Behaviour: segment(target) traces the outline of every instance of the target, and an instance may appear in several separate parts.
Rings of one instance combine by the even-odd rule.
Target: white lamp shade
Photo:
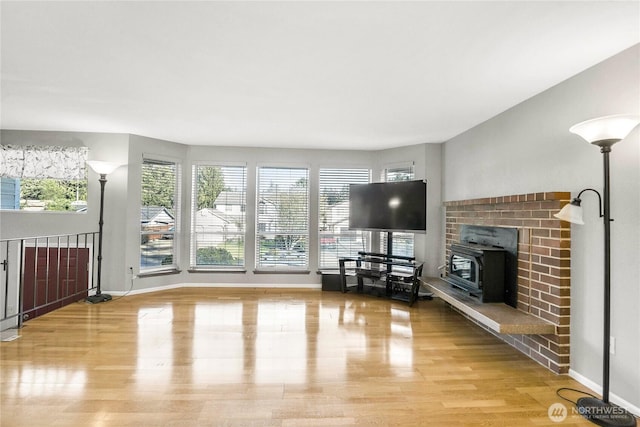
[[[552,216],[562,220],[567,221],[571,223],[580,225],[584,225],[582,210],[581,206],[572,202],[566,205],[557,213]]]
[[[569,129],[570,132],[578,135],[587,141],[591,143],[604,140],[614,140],[618,141],[624,139],[640,122],[640,116],[632,115],[613,115],[589,120],[576,124]]]
[[[103,175],[108,175],[123,164],[110,162],[92,160],[85,162],[97,173]]]

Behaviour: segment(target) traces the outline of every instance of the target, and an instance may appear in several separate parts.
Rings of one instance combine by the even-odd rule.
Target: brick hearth
[[[448,259],[451,243],[459,241],[460,225],[465,224],[510,227],[518,228],[518,309],[544,319],[556,325],[557,335],[496,335],[506,342],[554,372],[567,373],[569,368],[570,340],[570,225],[553,217],[570,199],[570,192],[547,192],[445,202],[446,216],[446,259]]]

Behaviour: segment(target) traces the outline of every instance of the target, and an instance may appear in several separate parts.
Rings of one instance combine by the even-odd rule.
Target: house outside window
[[[192,207],[190,268],[198,269],[240,267],[245,267],[246,197],[246,166],[232,166],[203,164],[193,166],[192,173]]]
[[[256,268],[260,270],[284,271],[289,270],[308,270],[309,234],[309,168],[281,167],[258,167],[258,174],[256,220]]]
[[[177,252],[178,246],[176,242],[178,234],[180,195],[180,165],[173,161],[149,158],[145,158],[142,165],[140,227],[140,271],[168,270],[177,268]]]
[[[319,174],[319,269],[338,269],[338,258],[357,256],[358,251],[367,251],[370,246],[370,232],[349,230],[349,184],[366,184],[370,182],[370,170],[363,168],[320,168]]]

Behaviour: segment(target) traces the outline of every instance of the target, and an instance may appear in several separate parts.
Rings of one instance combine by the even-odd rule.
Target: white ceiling
[[[188,144],[207,145],[349,149],[379,149],[420,143],[443,142],[640,41],[640,3],[636,1],[610,1],[386,2],[151,2],[1,2],[1,127],[7,129],[83,131],[131,133]]]

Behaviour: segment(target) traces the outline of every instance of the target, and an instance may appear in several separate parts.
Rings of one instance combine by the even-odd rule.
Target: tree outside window
[[[191,253],[190,260],[191,268],[199,269],[243,267],[245,262],[245,223],[246,201],[246,166],[208,165],[193,165],[192,175],[193,181],[191,235]]]
[[[169,267],[177,267],[176,260],[177,245],[173,242],[178,234],[176,228],[179,211],[179,165],[175,162],[150,159],[145,158],[142,165],[141,196],[141,204],[140,219],[141,223],[140,258],[140,270],[146,270],[161,269]]]

